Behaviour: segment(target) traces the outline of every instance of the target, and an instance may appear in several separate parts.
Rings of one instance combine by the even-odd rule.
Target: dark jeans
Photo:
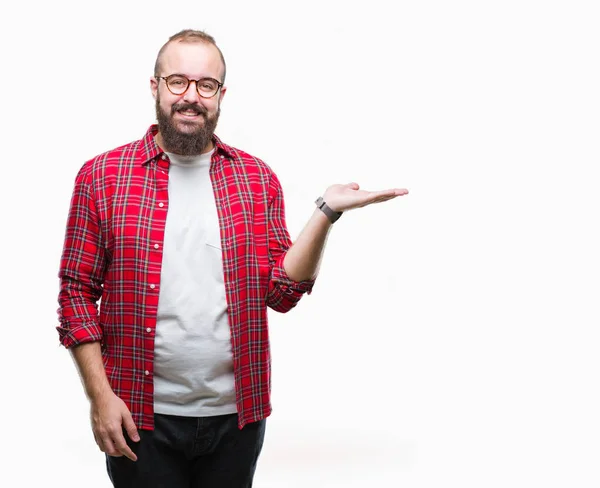
[[[199,418],[155,414],[155,427],[153,431],[139,430],[140,442],[133,442],[126,437],[128,444],[139,459],[134,462],[125,457],[115,457],[107,456],[107,469],[114,488],[251,488],[256,465],[262,447],[267,420],[246,424],[241,431],[237,425],[238,415],[234,414]]]

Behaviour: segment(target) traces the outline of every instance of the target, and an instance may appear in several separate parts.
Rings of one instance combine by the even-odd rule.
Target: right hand
[[[140,438],[130,412],[125,403],[112,391],[108,391],[91,401],[91,420],[92,428],[95,440],[101,451],[110,456],[118,457],[125,456],[133,461],[137,461],[137,457],[127,444],[123,434],[123,428],[131,440],[138,442]]]

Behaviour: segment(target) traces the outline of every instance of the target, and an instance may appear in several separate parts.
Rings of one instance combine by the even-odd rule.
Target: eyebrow
[[[169,75],[166,76],[181,76],[186,78],[189,80],[191,80],[192,79],[188,76],[184,74],[180,73],[173,73]],[[198,80],[206,79],[210,79],[218,82],[220,81],[216,78],[215,78],[208,76],[203,76],[197,79],[200,79]]]

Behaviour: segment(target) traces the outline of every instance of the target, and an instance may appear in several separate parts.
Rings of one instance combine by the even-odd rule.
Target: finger
[[[376,202],[386,201],[394,198],[408,194],[408,189],[390,189],[392,190],[387,190],[376,192],[372,192],[370,196],[375,197]]]
[[[395,190],[393,189],[389,189],[387,190],[373,191],[368,193],[368,200],[373,201],[380,198],[389,197],[394,197],[395,195]]]
[[[351,182],[346,185],[349,189],[350,188],[354,190],[358,190],[360,188],[359,184],[355,182]]]
[[[385,196],[377,198],[371,201],[370,203],[380,203],[396,198],[397,195],[394,195],[390,196]]]
[[[137,461],[137,457],[127,444],[122,432],[117,432],[112,437],[113,444],[114,442],[115,449],[119,454],[125,456],[133,461]]]
[[[94,437],[95,441],[98,446],[100,450],[100,451],[105,452],[104,444],[102,438],[99,436],[94,432]]]
[[[392,193],[385,193],[375,192],[377,193],[372,193],[367,199],[368,204],[369,203],[375,203],[392,199],[396,197],[396,195]]]
[[[394,189],[389,189],[377,191],[370,192],[371,194],[372,195],[377,197],[384,196],[401,196],[407,194],[408,194],[408,190],[404,188],[392,188]]]
[[[113,441],[107,433],[101,436],[102,451],[108,455],[114,457],[119,457],[124,456],[116,447]]]
[[[122,417],[123,422],[123,426],[128,436],[132,441],[137,442],[140,440],[139,434],[135,424],[129,411],[127,411]]]

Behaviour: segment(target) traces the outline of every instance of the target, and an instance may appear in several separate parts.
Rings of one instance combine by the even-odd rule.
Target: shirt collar
[[[140,141],[138,148],[138,160],[140,165],[144,165],[153,159],[161,157],[164,153],[164,152],[158,145],[155,140],[155,137],[158,132],[158,124],[153,124],[148,129],[144,137]],[[219,152],[229,158],[234,158],[235,156],[232,148],[220,140],[217,136],[213,134],[212,139],[215,146],[215,150],[213,154],[213,159]]]

